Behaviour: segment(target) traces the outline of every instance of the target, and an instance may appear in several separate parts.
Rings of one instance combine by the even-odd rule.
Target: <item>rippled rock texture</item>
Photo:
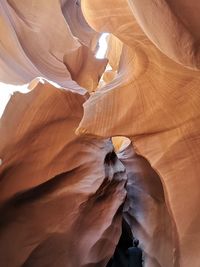
[[[3,162],[1,167],[0,226],[0,258],[1,266],[90,266],[105,266],[112,255],[120,235],[121,225],[122,204],[126,194],[124,187],[126,176],[124,167],[115,154],[110,140],[100,140],[77,137],[74,133],[82,116],[82,104],[88,96],[85,90],[75,91],[71,88],[56,88],[45,80],[37,83],[32,91],[27,94],[15,93],[8,105],[1,121],[1,128],[0,132],[1,140],[0,149]]]
[[[15,93],[8,104],[0,121],[0,211],[0,260],[2,267],[35,266],[82,267],[105,266],[113,254],[121,233],[122,215],[131,228],[133,235],[139,239],[143,250],[146,267],[199,267],[199,256],[200,239],[199,230],[200,214],[198,206],[200,196],[199,167],[200,149],[199,136],[200,132],[199,53],[199,21],[200,4],[194,0],[160,0],[154,1],[136,0],[80,0],[49,0],[33,1],[1,0],[0,5],[0,31],[1,35],[0,58],[0,81],[17,85],[27,83],[28,94]],[[111,33],[107,39],[108,47],[106,55],[107,59],[96,59],[95,54],[98,47],[97,42],[101,32]],[[110,69],[105,69],[108,62]]]

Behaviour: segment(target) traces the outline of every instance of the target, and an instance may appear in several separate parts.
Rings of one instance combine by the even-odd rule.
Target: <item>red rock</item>
[[[75,136],[74,132],[82,116],[82,104],[87,97],[86,91],[80,88],[78,92],[72,88],[57,88],[43,80],[35,85],[34,89],[27,94],[15,93],[8,104],[1,120],[0,135],[0,154],[3,162],[0,171],[0,207],[0,261],[2,267],[33,266],[97,266],[105,266],[112,255],[119,238],[121,229],[122,204],[126,194],[124,183],[126,178],[123,166],[116,157],[112,162],[106,160],[107,155],[113,151],[112,143],[108,140],[87,139]]]

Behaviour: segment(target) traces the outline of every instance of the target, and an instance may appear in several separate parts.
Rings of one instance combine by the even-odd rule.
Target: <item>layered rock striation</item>
[[[198,204],[200,195],[199,178],[200,167],[198,163],[200,155],[199,129],[200,121],[199,100],[199,21],[198,17],[200,6],[197,1],[161,0],[156,1],[108,0],[89,0],[75,1],[71,0],[31,1],[1,0],[0,5],[0,30],[1,36],[0,59],[0,82],[18,85],[27,83],[28,94],[15,93],[6,108],[0,122],[0,248],[0,260],[2,267],[35,266],[82,267],[105,266],[113,254],[120,237],[122,215],[131,228],[133,236],[140,239],[141,247],[144,251],[145,267],[199,267],[199,249],[200,243],[199,228],[200,214]],[[97,40],[101,32],[109,32],[107,59],[96,59]],[[124,141],[124,136],[129,138],[130,142]],[[105,70],[108,62],[110,69]],[[111,136],[115,147],[115,154]]]
[[[15,93],[8,105],[1,120],[0,134],[1,140],[0,147],[2,162],[1,168],[0,225],[0,258],[1,266],[39,266],[105,266],[113,254],[121,232],[122,204],[126,195],[124,184],[126,180],[125,169],[113,151],[113,147],[110,140],[100,140],[77,137],[74,132],[78,125],[83,114],[82,104],[87,97],[86,91],[80,88],[79,91],[72,88],[57,88],[43,79],[36,84],[33,90],[27,94]]]

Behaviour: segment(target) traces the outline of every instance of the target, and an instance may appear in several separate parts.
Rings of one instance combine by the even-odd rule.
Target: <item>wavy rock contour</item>
[[[160,177],[164,192],[165,200],[171,219],[175,224],[177,239],[177,247],[174,249],[178,251],[170,265],[185,267],[189,266],[192,257],[194,267],[199,265],[198,255],[200,240],[198,233],[200,214],[198,210],[198,200],[200,195],[199,184],[199,167],[198,162],[200,155],[200,151],[198,139],[199,133],[199,122],[200,114],[198,106],[200,95],[198,90],[199,82],[199,72],[188,68],[190,59],[186,56],[189,61],[179,64],[168,57],[159,50],[147,37],[142,30],[142,26],[139,20],[134,18],[132,11],[133,7],[137,8],[137,3],[130,8],[126,1],[117,1],[113,8],[111,1],[97,1],[84,0],[83,5],[83,10],[88,23],[96,30],[110,32],[116,36],[125,43],[117,76],[113,81],[97,92],[84,104],[84,117],[76,133],[104,138],[110,136],[129,136],[133,142],[136,152],[146,158]],[[148,4],[149,12],[153,11]],[[108,17],[112,11],[112,18]],[[158,22],[156,16],[154,23]]]
[[[35,266],[61,266],[65,267],[84,266],[105,266],[112,255],[119,238],[121,229],[121,206],[126,194],[124,187],[126,177],[124,168],[115,155],[111,142],[107,140],[100,141],[75,136],[74,132],[80,121],[83,112],[82,105],[87,97],[87,92],[79,87],[79,92],[71,88],[57,88],[43,79],[36,84],[33,90],[26,94],[16,93],[11,99],[4,113],[0,123],[0,153],[2,161],[0,172],[0,248],[0,261],[2,267]]]

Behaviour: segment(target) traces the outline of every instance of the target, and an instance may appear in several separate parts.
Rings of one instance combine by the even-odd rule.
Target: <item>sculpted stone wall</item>
[[[1,140],[0,147],[2,162],[1,170],[0,221],[0,258],[1,266],[15,267],[20,266],[98,266],[105,266],[112,255],[119,238],[121,230],[122,204],[126,195],[124,185],[126,178],[124,167],[114,153],[113,158],[109,158],[113,151],[113,146],[109,140],[100,140],[77,137],[74,133],[83,114],[82,105],[87,98],[87,93],[84,89],[58,88],[43,80],[36,84],[33,90],[27,94],[15,93],[8,105],[1,120],[0,134]]]
[[[155,11],[155,6],[166,12],[171,12],[165,1],[158,1],[154,4],[149,4],[145,1],[130,1],[129,6],[127,1],[116,1],[114,7],[111,1],[97,1],[84,0],[82,2],[85,18],[96,30],[110,32],[116,36],[125,43],[122,54],[118,74],[115,80],[108,84],[97,93],[91,96],[84,106],[85,112],[78,130],[79,134],[99,136],[103,138],[110,136],[128,136],[132,140],[136,152],[146,158],[159,175],[163,187],[166,205],[175,228],[173,252],[174,254],[171,262],[159,263],[162,267],[175,266],[188,267],[191,263],[191,258],[193,266],[199,266],[199,247],[200,243],[199,226],[200,215],[198,211],[198,204],[200,195],[199,184],[199,167],[197,163],[200,155],[199,126],[200,111],[198,107],[200,96],[198,89],[199,83],[198,58],[198,41],[195,47],[191,45],[195,35],[190,34],[191,39],[189,39],[188,31],[182,29],[179,24],[172,20],[171,16],[165,17],[163,13]],[[190,15],[192,8],[199,8],[198,4],[190,4]],[[197,20],[191,17],[192,24],[195,28]],[[171,46],[170,50],[163,36],[167,39]],[[158,249],[156,258],[158,262],[160,257]],[[162,14],[162,21],[156,17]],[[146,37],[149,36],[156,46]],[[137,12],[137,16],[133,14],[133,9]],[[107,16],[102,12],[107,9]],[[145,20],[146,24],[141,23],[142,19]],[[152,242],[157,243],[156,237]],[[177,3],[177,8],[182,3]],[[182,13],[182,19],[186,18]],[[143,237],[144,243],[147,239]],[[173,59],[182,64],[176,63]],[[112,12],[112,17],[108,16]],[[163,8],[167,5],[168,9]],[[193,29],[191,25],[191,34]]]
[[[2,267],[36,266],[79,267],[105,266],[113,254],[121,233],[121,221],[122,215],[131,228],[134,237],[138,238],[144,253],[144,267],[200,267],[199,254],[200,240],[199,229],[200,213],[198,207],[200,195],[199,168],[200,148],[199,136],[200,132],[199,53],[199,17],[200,5],[198,1],[162,0],[153,1],[137,0],[84,0],[80,1],[68,0],[53,0],[31,1],[1,0],[0,5],[0,32],[1,36],[0,57],[0,81],[16,85],[27,83],[28,94],[15,93],[8,104],[0,121],[0,260]],[[111,34],[108,41],[107,59],[96,59],[97,40],[101,32],[107,32]],[[104,85],[98,87],[101,76]],[[105,71],[108,61],[111,69]]]

